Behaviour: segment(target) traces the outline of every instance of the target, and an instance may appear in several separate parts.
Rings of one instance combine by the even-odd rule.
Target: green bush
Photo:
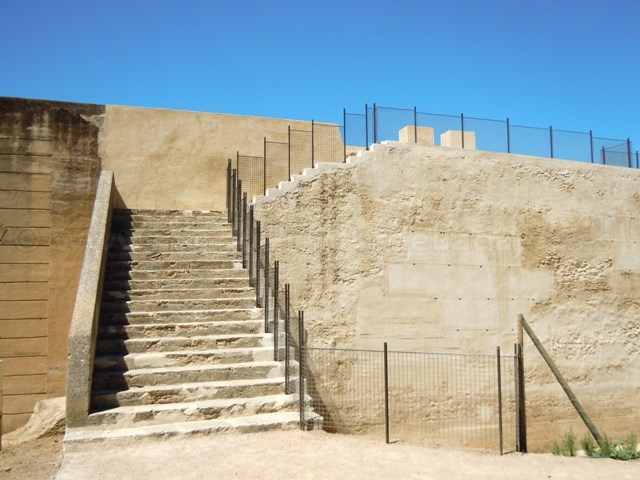
[[[640,453],[637,449],[638,442],[635,434],[630,434],[629,436],[622,438],[616,443],[605,434],[603,435],[602,444],[598,447],[592,437],[588,433],[581,439],[581,445],[586,454],[591,457],[596,457],[611,458],[619,460],[630,460],[640,458]],[[559,447],[561,452],[563,450]]]
[[[569,432],[565,433],[561,442],[560,443],[554,442],[551,450],[554,455],[567,456],[576,456],[577,452],[575,435],[571,429]]]

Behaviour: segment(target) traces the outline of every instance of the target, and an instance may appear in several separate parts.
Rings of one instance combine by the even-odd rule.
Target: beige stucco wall
[[[264,138],[276,142],[286,142],[288,138],[288,127],[300,130],[311,130],[311,122],[268,118],[129,107],[107,106],[104,126],[100,138],[100,152],[104,168],[113,171],[122,200],[119,206],[132,208],[203,209],[226,210],[226,172],[228,159],[232,159],[235,167],[236,154],[262,157],[264,152]]]
[[[498,345],[506,352],[513,352],[517,313],[524,314],[560,367],[598,426],[611,436],[640,432],[638,356],[640,352],[640,249],[640,220],[640,172],[636,170],[505,154],[393,143],[366,153],[355,167],[322,174],[271,202],[257,205],[257,216],[271,242],[272,258],[281,260],[281,281],[291,283],[296,307],[304,308],[312,346],[331,345],[379,349],[386,340],[392,350],[444,352],[493,353]],[[525,368],[528,398],[529,445],[534,449],[545,449],[571,426],[578,435],[586,431],[530,342],[525,341]]]

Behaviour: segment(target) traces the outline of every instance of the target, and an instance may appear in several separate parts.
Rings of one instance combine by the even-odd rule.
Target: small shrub
[[[552,454],[556,455],[565,456],[576,456],[577,452],[575,435],[571,429],[569,432],[565,433],[561,442],[560,443],[554,442],[551,449]]]
[[[585,435],[581,442],[582,447],[587,455],[594,457],[599,457],[610,458],[618,460],[628,460],[640,458],[640,452],[637,451],[637,438],[635,434],[632,434],[627,437],[620,439],[617,443],[611,440],[605,433],[602,438],[602,444],[598,449],[593,440],[589,435]]]
[[[597,446],[592,436],[587,433],[582,437],[581,444],[582,448],[587,456],[593,457],[598,456]]]

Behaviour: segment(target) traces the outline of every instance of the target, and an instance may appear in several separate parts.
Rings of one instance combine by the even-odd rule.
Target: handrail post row
[[[273,320],[274,324],[273,328],[274,348],[274,361],[279,361],[280,357],[279,352],[279,341],[278,337],[279,333],[279,324],[278,326],[279,318],[279,260],[274,261],[274,276],[273,293],[274,297],[273,314]]]
[[[242,181],[238,177],[237,184],[237,195],[236,206],[237,210],[236,214],[237,220],[237,230],[236,234],[237,238],[237,249],[239,252],[242,247],[242,223],[243,221],[241,209],[242,209]]]
[[[242,216],[242,261],[243,269],[247,269],[247,219],[248,215],[247,210],[247,193],[243,191],[242,206],[241,210]]]
[[[389,383],[388,360],[388,347],[387,342],[384,342],[384,390],[385,412],[385,440],[388,445],[390,442],[390,425],[389,402]]]
[[[231,180],[232,160],[228,158],[227,173],[227,185],[226,196],[227,218],[227,223],[231,223],[231,189],[232,191],[231,184]]]
[[[255,248],[256,250],[255,279],[256,301],[256,307],[259,308],[261,307],[260,296],[260,259],[261,237],[261,222],[257,220],[256,225],[256,244]]]
[[[306,430],[304,408],[304,378],[303,374],[304,366],[304,358],[305,352],[304,343],[305,339],[304,330],[304,313],[301,309],[298,313],[298,350],[299,362],[298,369],[299,367],[298,378],[299,401],[300,423],[300,430]]]
[[[249,262],[248,266],[249,274],[249,283],[250,287],[253,287],[255,282],[254,281],[255,278],[253,273],[254,265],[254,208],[252,204],[249,207]]]
[[[285,286],[285,316],[284,320],[285,336],[285,393],[290,395],[289,374],[290,354],[289,350],[290,314],[290,284],[286,283]]]
[[[502,395],[501,360],[500,345],[497,348],[497,375],[498,397],[498,409],[499,431],[499,447],[500,455],[502,456],[504,451],[503,436],[503,410]]]
[[[267,236],[265,239],[265,247],[264,270],[264,292],[263,303],[264,307],[265,327],[265,333],[268,333],[269,319],[269,290],[270,286],[269,282],[270,264],[270,254],[269,239]]]

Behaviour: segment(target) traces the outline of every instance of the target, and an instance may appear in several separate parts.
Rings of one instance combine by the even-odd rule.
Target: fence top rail
[[[278,144],[283,145],[287,145],[290,143],[287,141],[273,141],[266,139],[265,138],[265,142],[271,144]]]
[[[431,356],[463,357],[472,358],[495,358],[497,354],[472,354],[462,353],[440,352],[427,352],[405,351],[388,350],[388,353]],[[372,349],[353,349],[341,348],[319,347],[303,347],[308,351],[312,350],[319,351],[345,352],[358,353],[384,353],[384,350]],[[515,358],[515,354],[507,354],[501,352],[500,357],[503,358]]]

